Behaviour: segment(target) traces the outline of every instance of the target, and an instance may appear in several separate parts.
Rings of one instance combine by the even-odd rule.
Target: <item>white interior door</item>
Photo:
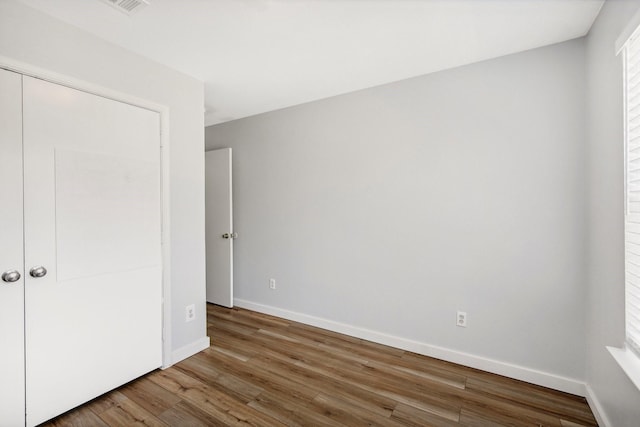
[[[0,426],[4,427],[24,425],[25,410],[24,391],[24,305],[23,234],[22,145],[22,75],[0,69],[0,159],[2,163],[0,167],[0,192],[2,203],[0,210],[0,278]]]
[[[24,210],[26,389],[27,425],[35,425],[161,366],[162,324],[160,181],[160,116],[155,112],[25,76],[23,81]]]
[[[207,289],[206,294],[208,302],[228,307],[233,307],[233,241],[236,235],[233,231],[232,208],[232,153],[231,148],[210,151],[205,153],[206,161],[206,255],[207,263],[206,274]]]

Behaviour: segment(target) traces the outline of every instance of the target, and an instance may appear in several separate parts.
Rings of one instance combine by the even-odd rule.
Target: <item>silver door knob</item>
[[[222,238],[227,239],[231,238],[231,237],[230,233],[224,233],[222,236]]]
[[[47,272],[46,268],[42,266],[38,266],[31,268],[30,273],[29,271],[30,276],[34,277],[35,278],[39,278],[44,276],[48,273]]]
[[[5,272],[4,272],[1,277],[4,282],[10,283],[18,281],[21,277],[20,273],[16,270],[10,270]]]

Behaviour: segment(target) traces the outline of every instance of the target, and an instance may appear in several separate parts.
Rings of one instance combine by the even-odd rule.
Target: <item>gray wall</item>
[[[240,234],[235,247],[236,298],[301,313],[575,379],[584,380],[585,191],[584,173],[584,40],[577,40],[206,128],[206,148],[233,147],[234,155],[235,228]],[[469,326],[465,329],[454,326],[457,309],[468,311]],[[269,277],[277,279],[277,291],[268,289]]]
[[[634,13],[640,9],[640,2],[634,1],[611,0],[606,2],[586,40],[588,111],[587,129],[589,162],[588,166],[589,210],[588,296],[587,315],[587,381],[595,398],[600,404],[612,427],[637,427],[640,423],[640,392],[632,384],[605,348],[608,345],[620,347],[624,340],[624,251],[623,198],[623,103],[622,56],[615,57],[614,43]]]
[[[172,304],[172,347],[176,350],[202,340],[206,335],[205,315],[195,322],[185,323],[185,305],[196,303],[197,313],[205,314],[204,190],[203,115],[203,86],[201,82],[134,54],[14,1],[0,0],[0,56],[47,70],[164,105],[170,107],[170,147],[171,151],[170,180]]]

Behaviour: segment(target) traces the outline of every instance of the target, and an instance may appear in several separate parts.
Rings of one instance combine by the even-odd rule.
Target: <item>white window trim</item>
[[[616,361],[638,390],[640,390],[640,356],[628,346],[625,339],[624,344],[620,347],[607,346],[606,348]],[[630,39],[640,36],[640,11],[638,11],[631,19],[615,42],[615,51],[616,55],[620,55]],[[626,99],[626,64],[624,64],[625,72],[623,79],[625,79],[624,88],[625,92],[624,96],[625,101],[624,110],[625,119],[624,123],[625,145],[625,213],[627,209],[626,204],[627,199],[626,186],[627,179],[626,174],[626,158],[627,120],[626,116],[627,112]],[[626,315],[626,289],[625,291],[625,317]],[[626,257],[626,235],[625,237],[625,259]],[[626,213],[625,215],[625,231],[626,229]],[[626,287],[626,272],[625,274],[625,289]],[[626,335],[626,322],[625,320],[625,337]]]
[[[640,10],[634,14],[634,15],[627,24],[624,29],[618,37],[615,42],[615,54],[618,55],[622,52],[622,50],[627,43],[636,33],[636,32],[640,32]]]
[[[635,386],[640,390],[640,358],[630,349],[625,345],[621,348],[608,346],[607,349],[630,379]]]

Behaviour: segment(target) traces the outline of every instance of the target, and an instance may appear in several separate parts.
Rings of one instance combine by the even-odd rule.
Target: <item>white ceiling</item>
[[[31,6],[116,44],[204,81],[206,106],[205,123],[209,125],[311,101],[583,36],[588,31],[605,0],[150,0],[151,4],[132,16],[128,16],[97,0],[21,0]]]

